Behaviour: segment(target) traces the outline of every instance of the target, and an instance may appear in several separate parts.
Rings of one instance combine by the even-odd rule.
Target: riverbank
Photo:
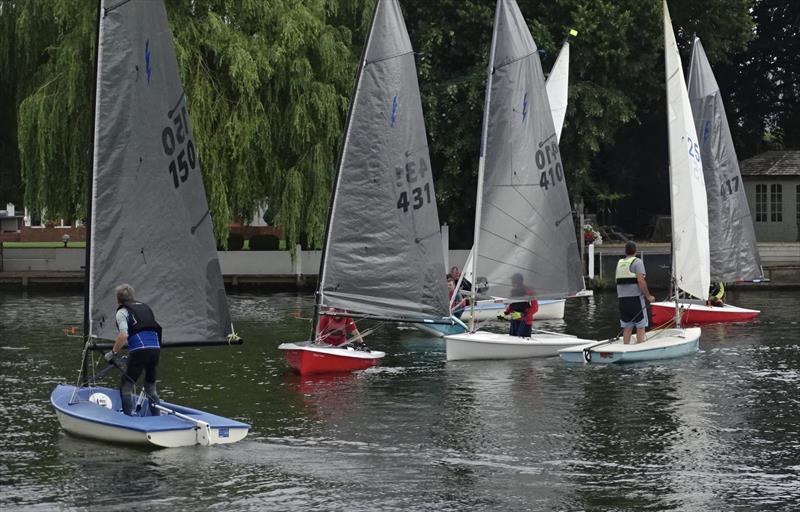
[[[219,251],[218,255],[226,287],[230,289],[297,290],[314,290],[321,257],[321,251],[304,251],[298,247],[294,261],[289,251]],[[81,287],[84,281],[85,250],[81,248],[50,247],[46,248],[5,248],[0,255],[0,287],[38,287],[42,288]],[[764,243],[759,245],[765,281],[757,283],[734,283],[728,288],[757,289],[800,289],[800,243]],[[671,261],[669,243],[639,243],[639,254],[646,263],[649,285],[656,290],[668,288]],[[616,262],[625,250],[620,244],[604,244],[594,249],[594,279],[587,279],[587,286],[594,289],[612,288]],[[446,269],[453,265],[464,266],[469,250],[449,250],[446,255]]]

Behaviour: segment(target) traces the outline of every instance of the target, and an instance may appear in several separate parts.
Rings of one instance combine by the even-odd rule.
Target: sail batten
[[[708,214],[704,176],[698,141],[679,52],[674,35],[667,5],[665,0],[663,4],[665,55],[665,73],[667,89],[670,190],[672,217],[673,262],[673,276],[679,289],[699,298],[706,298],[709,289],[710,281]]]
[[[583,288],[577,240],[573,222],[563,222],[572,216],[553,118],[536,45],[515,0],[497,0],[483,131],[485,157],[479,177],[478,208],[476,208],[476,234],[474,245],[477,278],[485,277],[488,282],[488,294],[510,298],[513,294],[511,283],[516,273],[537,298],[561,298],[573,295]]]
[[[162,2],[118,2],[106,9],[107,1],[103,1],[99,30],[97,69],[89,279],[90,336],[112,340],[116,335],[115,314],[116,308],[115,287],[124,282],[134,286],[137,299],[149,304],[163,328],[164,347],[172,340],[197,344],[227,338],[232,328],[196,146],[188,113],[187,100],[180,79],[165,8]]]
[[[439,234],[438,213],[413,51],[397,0],[379,0],[376,5],[361,67],[354,93],[329,216],[325,253],[321,267],[318,307],[342,309],[357,314],[385,317],[431,319],[449,316],[443,254]]]
[[[711,280],[727,282],[754,279],[762,277],[753,223],[720,90],[699,37],[693,40],[688,89],[695,127],[698,135],[706,188],[708,211],[711,270]]]

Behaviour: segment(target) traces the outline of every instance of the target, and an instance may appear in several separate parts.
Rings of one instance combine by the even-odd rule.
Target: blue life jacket
[[[160,349],[162,328],[155,319],[152,310],[144,303],[135,301],[131,301],[119,306],[118,309],[123,308],[127,309],[128,337],[128,351],[131,352],[142,349]]]

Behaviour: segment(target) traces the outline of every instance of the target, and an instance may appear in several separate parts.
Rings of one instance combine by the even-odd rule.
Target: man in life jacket
[[[157,323],[149,306],[134,299],[134,288],[127,284],[121,284],[116,289],[116,298],[118,306],[116,314],[116,324],[119,331],[111,351],[105,354],[106,361],[111,362],[116,354],[127,345],[129,353],[127,367],[122,377],[120,388],[123,411],[126,415],[133,415],[133,400],[132,393],[135,385],[144,370],[145,375],[144,382],[144,390],[150,401],[150,411],[152,415],[158,415],[158,410],[153,406],[159,402],[156,390],[156,372],[159,360],[162,332],[161,326]]]
[[[717,283],[711,283],[709,291],[709,297],[707,301],[707,305],[710,306],[721,307],[725,305],[723,301],[725,293],[724,283],[719,282]]]
[[[625,256],[617,262],[616,279],[620,316],[620,325],[623,329],[623,340],[625,344],[630,343],[633,328],[636,327],[636,336],[638,344],[645,341],[645,329],[648,325],[648,317],[645,299],[649,302],[653,302],[656,298],[650,294],[645,278],[646,273],[643,261],[635,256],[637,250],[635,242],[630,241],[625,244]]]
[[[359,344],[363,344],[362,338],[353,319],[347,316],[340,316],[322,315],[318,322],[317,331],[317,340],[326,344],[336,346],[341,346],[347,343],[347,333],[353,334],[353,342]],[[343,312],[334,308],[329,308],[328,312],[333,314]]]
[[[512,281],[511,297],[530,297],[530,300],[516,302],[509,304],[504,312],[497,317],[501,319],[511,320],[509,335],[516,336],[528,338],[531,336],[533,319],[534,314],[538,311],[538,301],[533,298],[533,291],[524,284],[523,277],[521,273],[514,273],[511,279]]]

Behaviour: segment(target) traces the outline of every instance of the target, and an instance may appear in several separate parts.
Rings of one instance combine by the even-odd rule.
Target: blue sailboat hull
[[[188,418],[184,420],[175,414],[163,413],[157,416],[150,415],[148,399],[144,400],[139,415],[128,416],[121,412],[121,398],[119,390],[105,387],[77,387],[63,384],[57,386],[50,395],[51,403],[64,430],[74,435],[109,442],[150,445],[158,447],[190,446],[197,444],[227,444],[243,439],[251,427],[245,423],[186,407],[165,402],[160,405]],[[101,401],[110,402],[110,408],[90,400],[91,395],[101,396]]]

